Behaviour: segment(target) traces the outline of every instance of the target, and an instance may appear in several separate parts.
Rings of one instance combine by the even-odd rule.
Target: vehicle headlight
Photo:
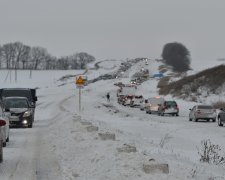
[[[31,112],[30,111],[26,111],[23,115],[23,117],[27,117],[31,115]]]

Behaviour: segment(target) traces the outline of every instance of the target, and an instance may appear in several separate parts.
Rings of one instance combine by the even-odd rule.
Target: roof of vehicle
[[[28,100],[28,98],[24,97],[20,97],[16,96],[14,97],[4,97],[4,100],[11,99],[24,99]]]
[[[30,90],[32,88],[3,88],[1,89],[8,90]]]
[[[157,96],[155,97],[149,98],[148,100],[152,105],[155,104],[156,105],[164,103],[164,101],[165,101],[163,97]]]
[[[170,104],[170,103],[177,104],[176,101],[172,100],[168,101],[167,99],[165,102],[167,105],[167,103]]]
[[[204,108],[202,109],[209,108],[214,108],[210,105],[197,105],[197,108]]]

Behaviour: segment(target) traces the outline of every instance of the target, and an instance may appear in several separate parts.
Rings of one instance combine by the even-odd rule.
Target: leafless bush
[[[189,94],[197,94],[199,90],[200,86],[206,89],[208,94],[209,93],[215,93],[216,91],[221,89],[221,85],[223,87],[224,82],[225,84],[225,78],[224,80],[225,74],[225,65],[222,65],[207,69],[194,75],[189,76],[185,76],[185,77],[177,81],[172,82],[164,85],[165,86],[159,86],[159,93],[160,95],[164,95],[171,94],[178,97],[182,95],[184,93],[182,92],[187,92]],[[215,82],[215,78],[216,76],[216,80]]]
[[[191,101],[196,102],[197,102],[197,98],[198,97],[194,96],[189,97],[191,98]]]
[[[167,85],[170,79],[170,77],[168,76],[161,78],[159,82],[157,87],[160,88]]]
[[[217,109],[224,108],[225,108],[225,101],[217,101],[219,102],[214,102],[213,105],[213,107]]]
[[[221,148],[217,145],[212,144],[210,140],[208,139],[206,140],[201,141],[202,148],[201,146],[201,148],[198,152],[198,153],[200,156],[200,162],[207,162],[207,163],[219,165],[220,164],[225,164],[225,159],[224,155],[221,155]]]
[[[194,179],[194,177],[195,179],[198,173],[198,167],[197,166],[192,169],[191,170],[190,175],[188,175],[188,178]]]

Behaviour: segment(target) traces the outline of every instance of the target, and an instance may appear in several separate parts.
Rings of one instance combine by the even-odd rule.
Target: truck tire
[[[28,125],[28,128],[32,128],[33,127],[33,123],[32,123]]]

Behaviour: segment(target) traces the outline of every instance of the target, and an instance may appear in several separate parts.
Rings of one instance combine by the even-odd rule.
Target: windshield
[[[7,99],[6,101],[5,99],[5,104],[6,108],[28,108],[28,104],[26,100],[24,99]]]
[[[198,109],[213,109],[212,106],[198,106]]]
[[[166,100],[165,105],[171,107],[176,107],[177,105],[178,104],[174,101],[167,101]]]
[[[162,98],[150,98],[149,100],[151,105],[154,105],[163,104],[164,99]]]

